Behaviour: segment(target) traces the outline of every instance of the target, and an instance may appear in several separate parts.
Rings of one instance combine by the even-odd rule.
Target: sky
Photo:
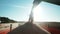
[[[31,11],[33,0],[0,0],[0,16],[3,17],[7,17],[14,20],[19,21],[28,21],[29,17],[29,15]],[[41,2],[36,8],[35,7],[33,11],[34,17],[34,21],[55,21],[60,22],[60,6],[49,3],[45,2]]]

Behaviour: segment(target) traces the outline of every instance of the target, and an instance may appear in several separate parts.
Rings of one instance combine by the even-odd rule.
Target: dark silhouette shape
[[[33,23],[33,11],[32,13],[33,8],[31,11],[31,13],[29,18],[29,22],[32,23]]]
[[[17,22],[6,17],[0,17],[1,24],[2,23],[10,23],[13,22],[11,23]]]
[[[34,0],[33,3],[33,7],[37,7],[36,6],[40,4],[38,3],[41,3],[43,1],[54,4],[59,5],[60,5],[60,0]]]
[[[6,17],[0,17],[1,24],[2,23],[9,23],[9,19]]]

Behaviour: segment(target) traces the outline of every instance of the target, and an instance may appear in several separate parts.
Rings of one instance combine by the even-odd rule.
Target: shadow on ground
[[[28,22],[23,25],[16,28],[7,34],[49,34],[38,27],[34,24]]]

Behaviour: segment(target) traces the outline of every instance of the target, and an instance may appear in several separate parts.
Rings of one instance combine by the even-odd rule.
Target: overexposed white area
[[[34,15],[34,21],[43,22],[51,22],[49,21],[54,22],[60,22],[60,11],[59,10],[60,6],[52,4],[45,2],[43,2],[40,4],[35,8],[34,9],[33,11]]]

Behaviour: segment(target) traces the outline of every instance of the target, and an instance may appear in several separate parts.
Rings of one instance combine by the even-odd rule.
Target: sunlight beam
[[[43,12],[42,14],[43,10],[43,8],[42,7],[38,5],[36,8],[35,7],[33,11],[34,15],[34,21],[40,20],[43,16]]]

